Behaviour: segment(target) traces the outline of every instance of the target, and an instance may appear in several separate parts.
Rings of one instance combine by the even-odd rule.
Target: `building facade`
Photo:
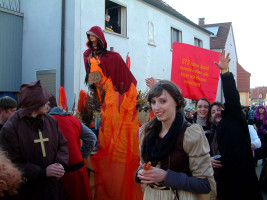
[[[229,71],[233,73],[235,79],[237,82],[237,63],[238,61],[236,48],[232,24],[231,22],[226,23],[206,24],[205,23],[205,19],[200,17],[199,24],[200,25],[213,33],[213,34],[210,38],[210,49],[219,52],[223,52],[224,49],[226,53],[230,53],[230,56],[231,60],[229,64]],[[216,99],[216,101],[223,102],[224,102],[221,79],[219,81]]]
[[[250,78],[251,74],[244,69],[238,62],[237,64],[237,88],[239,92],[240,96],[240,101],[241,105],[245,106],[249,106],[251,104],[250,101],[249,97],[250,89]]]
[[[267,105],[267,87],[265,86],[261,86],[263,87],[257,87],[250,90],[251,94],[250,99],[251,97],[251,103],[254,105]]]
[[[21,9],[24,16],[23,32],[22,59],[22,83],[33,81],[40,79],[43,84],[49,89],[52,94],[58,95],[58,89],[60,85],[65,88],[69,107],[73,105],[74,99],[78,100],[78,94],[81,89],[88,91],[84,83],[85,73],[83,58],[83,53],[87,48],[85,44],[87,41],[86,33],[91,27],[96,25],[101,27],[104,31],[108,46],[108,48],[120,53],[124,61],[128,53],[131,59],[131,70],[138,82],[137,87],[138,90],[147,90],[144,79],[152,76],[161,79],[166,79],[170,80],[171,76],[172,50],[172,42],[181,42],[209,49],[210,45],[210,32],[200,26],[195,24],[160,0],[92,0],[88,1],[84,0],[66,1],[40,0],[37,2],[33,0],[21,1]],[[105,15],[110,14],[110,22],[113,26],[113,32],[105,29]]]

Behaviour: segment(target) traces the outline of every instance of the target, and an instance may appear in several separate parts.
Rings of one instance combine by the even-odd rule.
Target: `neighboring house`
[[[238,62],[237,64],[237,88],[239,92],[240,96],[240,101],[241,105],[245,106],[249,106],[250,104],[249,98],[250,88],[250,78],[251,74],[244,69],[243,68]]]
[[[251,98],[252,104],[259,105],[267,105],[267,87],[263,86],[264,87],[257,87],[250,90],[251,92]]]
[[[20,10],[23,20],[22,69],[21,83],[38,80],[39,79],[52,94],[58,95],[58,89],[60,85],[65,87],[69,108],[72,107],[75,98],[77,102],[79,92],[82,88],[87,91],[87,87],[84,84],[85,73],[83,59],[83,53],[87,48],[85,44],[87,42],[86,31],[93,26],[98,25],[105,31],[105,35],[108,45],[108,49],[113,49],[121,54],[124,61],[128,52],[131,59],[131,70],[138,83],[136,89],[146,91],[145,78],[152,76],[161,79],[171,79],[172,45],[173,42],[181,42],[209,49],[210,45],[210,36],[211,32],[196,24],[191,21],[160,0],[89,0],[62,1],[46,0],[29,0],[19,1],[21,8]],[[113,26],[114,32],[105,30],[105,14],[110,14],[110,24]]]
[[[4,0],[0,0],[0,95],[9,95],[13,96],[10,92],[16,95],[18,94],[20,88],[21,82],[22,58],[23,19],[23,15],[20,10],[19,1],[14,0],[10,1]]]
[[[213,33],[213,34],[210,39],[210,49],[216,51],[221,52],[225,49],[226,53],[230,53],[230,56],[231,60],[229,65],[229,69],[233,74],[235,78],[236,81],[237,79],[237,63],[238,61],[234,36],[232,24],[231,22],[226,23],[206,24],[205,23],[205,18],[200,18],[199,21],[199,25],[205,28]],[[216,99],[216,101],[224,102],[223,94],[222,90],[221,79],[219,81]]]

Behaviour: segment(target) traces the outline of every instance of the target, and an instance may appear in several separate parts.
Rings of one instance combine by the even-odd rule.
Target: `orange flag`
[[[58,102],[59,100],[58,105],[64,109],[64,110],[68,111],[67,102],[66,94],[64,89],[61,85],[59,88],[59,97]]]
[[[78,112],[81,112],[79,113],[83,112],[84,109],[86,104],[86,101],[88,97],[87,98],[87,94],[84,90],[80,90],[78,104]]]
[[[126,64],[129,69],[130,69],[131,61],[130,60],[129,51],[126,57]]]

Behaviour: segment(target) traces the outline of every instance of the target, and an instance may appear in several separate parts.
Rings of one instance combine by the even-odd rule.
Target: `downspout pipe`
[[[60,69],[60,86],[64,87],[64,78],[65,70],[64,57],[65,57],[64,53],[64,49],[65,45],[64,46],[65,36],[65,0],[62,0],[62,4],[61,17],[61,52]]]

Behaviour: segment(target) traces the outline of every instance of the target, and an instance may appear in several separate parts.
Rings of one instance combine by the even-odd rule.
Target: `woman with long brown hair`
[[[172,81],[161,80],[152,87],[148,94],[148,100],[155,115],[153,119],[141,127],[140,132],[140,139],[141,165],[137,173],[136,181],[140,183],[146,184],[144,192],[144,199],[149,199],[154,200],[161,199],[172,200],[176,198],[185,200],[190,199],[215,199],[216,195],[215,182],[213,176],[213,170],[210,162],[209,145],[204,132],[201,126],[197,124],[190,125],[185,121],[183,111],[185,102],[179,88]],[[146,166],[147,162],[151,162],[151,167]]]
[[[195,113],[194,117],[193,122],[198,124],[202,126],[203,129],[208,140],[209,140],[210,135],[211,131],[211,121],[209,112],[210,104],[209,100],[205,98],[201,98],[199,99],[198,99],[195,105],[196,112]]]

